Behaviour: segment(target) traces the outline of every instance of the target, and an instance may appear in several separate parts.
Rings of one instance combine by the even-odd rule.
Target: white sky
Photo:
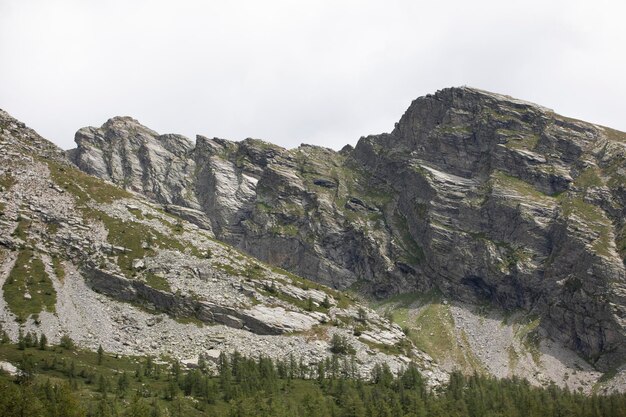
[[[0,0],[0,107],[64,148],[73,147],[73,135],[80,126],[100,125],[114,115],[129,115],[161,133],[181,133],[193,139],[198,134],[239,140],[248,137],[262,138],[290,148],[308,142],[338,149],[364,135],[390,131],[413,99],[449,86],[468,85],[515,96],[553,108],[557,112],[626,131],[626,2],[621,0],[517,1],[360,1],[112,0]]]

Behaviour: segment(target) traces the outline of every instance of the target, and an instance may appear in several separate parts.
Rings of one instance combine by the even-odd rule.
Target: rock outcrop
[[[624,263],[626,252],[626,133],[560,116],[544,107],[474,88],[450,88],[415,100],[391,133],[361,138],[355,148],[346,147],[339,152],[306,144],[290,151],[253,138],[238,142],[198,136],[195,145],[176,135],[159,135],[129,118],[113,118],[100,128],[83,128],[76,135],[78,147],[69,154],[82,170],[144,194],[159,203],[182,206],[205,214],[195,222],[206,229],[209,221],[215,236],[264,261],[336,288],[352,288],[378,298],[409,291],[437,289],[447,296],[465,302],[486,302],[508,311],[523,310],[539,316],[543,331],[606,370],[626,359],[626,283]]]

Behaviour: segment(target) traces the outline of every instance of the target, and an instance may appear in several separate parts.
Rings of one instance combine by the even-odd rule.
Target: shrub
[[[334,334],[332,338],[331,337],[330,348],[331,352],[335,354],[355,354],[356,352],[354,348],[349,344],[347,338],[338,334]]]
[[[358,320],[361,322],[365,322],[367,319],[367,313],[363,307],[360,307],[358,310]]]
[[[59,345],[63,348],[69,350],[73,350],[75,347],[74,341],[71,339],[69,335],[65,334],[61,337]]]

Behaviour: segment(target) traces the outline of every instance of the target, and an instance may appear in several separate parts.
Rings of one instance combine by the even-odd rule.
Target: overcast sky
[[[345,1],[109,0],[0,0],[0,107],[64,148],[73,147],[73,135],[80,126],[100,125],[114,115],[129,115],[161,133],[181,133],[193,139],[198,134],[239,140],[248,137],[262,138],[289,148],[308,142],[338,149],[364,135],[390,131],[413,99],[449,86],[469,85],[536,102],[564,114],[626,131],[626,1],[499,1]]]

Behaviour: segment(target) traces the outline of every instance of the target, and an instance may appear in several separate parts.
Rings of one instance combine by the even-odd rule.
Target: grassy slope
[[[433,292],[426,294],[419,294],[413,293],[400,295],[373,306],[380,312],[392,317],[394,322],[400,325],[418,349],[422,350],[441,363],[451,361],[457,365],[462,372],[470,373],[484,370],[480,362],[464,345],[467,346],[467,340],[464,334],[457,335],[455,331],[455,324],[449,306],[442,301],[440,294]]]
[[[19,322],[24,322],[30,315],[37,314],[44,310],[54,312],[56,303],[56,293],[53,287],[52,282],[45,270],[43,263],[40,258],[35,255],[31,249],[23,249],[18,255],[17,259],[13,268],[6,280],[2,288],[5,300],[10,310],[16,315]]]

